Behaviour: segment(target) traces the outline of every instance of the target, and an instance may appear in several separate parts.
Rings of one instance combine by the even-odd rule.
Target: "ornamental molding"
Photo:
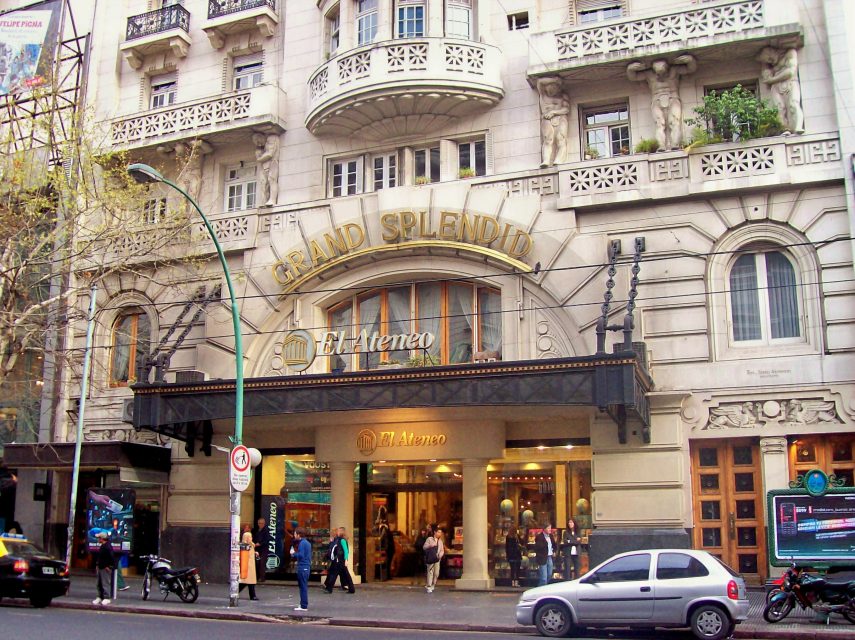
[[[773,430],[777,428],[796,429],[823,427],[833,427],[847,423],[840,415],[838,407],[838,400],[830,394],[816,394],[811,396],[783,398],[757,398],[715,403],[705,403],[695,395],[683,402],[681,413],[684,422],[691,424],[692,431],[699,432]]]

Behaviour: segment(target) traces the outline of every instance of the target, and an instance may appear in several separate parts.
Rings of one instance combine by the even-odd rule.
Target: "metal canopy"
[[[654,387],[651,379],[634,351],[613,354],[544,360],[481,363],[469,365],[441,366],[378,371],[273,377],[246,380],[244,415],[248,417],[345,411],[408,408],[495,406],[592,406],[607,412],[619,427],[620,442],[625,442],[626,426],[630,422],[640,425],[646,442],[649,438],[650,417],[646,394]],[[134,393],[133,425],[136,430],[148,429],[191,444],[202,435],[202,426],[212,421],[235,418],[235,380],[218,380],[198,383],[139,383],[132,386]]]

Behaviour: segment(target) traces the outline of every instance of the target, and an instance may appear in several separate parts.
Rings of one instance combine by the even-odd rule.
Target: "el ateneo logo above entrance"
[[[364,353],[388,351],[428,350],[434,343],[435,335],[429,332],[387,335],[382,335],[375,331],[370,334],[365,329],[351,339],[345,330],[331,331],[323,331],[318,342],[309,332],[303,330],[294,330],[287,333],[283,343],[282,351],[284,364],[295,372],[302,372],[310,367],[318,355],[324,356],[339,355],[355,350]],[[347,341],[353,342],[350,346]]]
[[[291,292],[304,281],[332,267],[362,255],[422,247],[438,246],[469,251],[487,256],[506,263],[517,271],[528,272],[532,268],[521,260],[532,251],[534,243],[529,233],[513,224],[490,216],[464,211],[405,210],[380,214],[379,225],[382,244],[368,245],[366,228],[360,223],[348,223],[334,228],[307,242],[306,248],[292,250],[272,265],[273,276],[284,288],[284,293]]]
[[[362,429],[357,435],[357,448],[363,456],[370,457],[376,452],[378,448],[403,447],[413,448],[442,446],[448,443],[448,435],[440,433],[418,435],[412,431],[382,431],[376,432],[372,429]]]

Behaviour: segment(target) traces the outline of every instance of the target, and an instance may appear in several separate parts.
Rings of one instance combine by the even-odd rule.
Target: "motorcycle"
[[[855,625],[855,580],[844,582],[831,582],[824,578],[807,572],[793,564],[784,575],[780,589],[772,593],[763,611],[763,618],[770,623],[775,623],[784,619],[793,609],[797,602],[801,608],[829,614],[836,613],[841,615]]]
[[[148,555],[141,558],[147,562],[143,579],[142,590],[142,599],[147,600],[150,594],[153,579],[157,580],[160,592],[166,598],[171,593],[175,593],[183,602],[192,603],[197,600],[199,593],[198,586],[202,580],[197,568],[189,567],[174,570],[169,559],[155,555]]]

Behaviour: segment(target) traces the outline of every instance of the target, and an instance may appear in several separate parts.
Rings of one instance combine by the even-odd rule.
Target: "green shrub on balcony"
[[[696,117],[687,119],[686,124],[694,128],[690,146],[698,146],[715,142],[726,141],[736,142],[781,134],[783,128],[777,109],[766,100],[760,99],[751,91],[738,85],[731,89],[719,92],[714,90],[704,97],[703,103],[694,109]]]
[[[458,176],[461,179],[473,178],[476,174],[475,169],[468,167],[462,167],[459,169]]]
[[[659,150],[659,144],[657,140],[653,138],[643,139],[638,142],[635,147],[635,153],[653,153]]]

